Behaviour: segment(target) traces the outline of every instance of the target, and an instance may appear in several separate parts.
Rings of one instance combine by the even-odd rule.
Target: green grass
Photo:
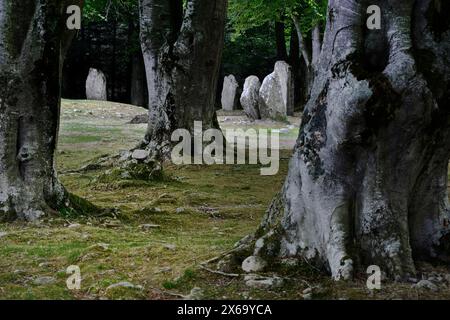
[[[63,173],[78,168],[105,154],[113,154],[136,144],[143,135],[146,127],[126,125],[126,120],[113,118],[107,121],[115,125],[95,126],[95,121],[78,113],[74,116],[66,111],[77,108],[84,112],[88,107],[101,114],[98,108],[110,107],[110,105],[71,101],[66,101],[57,160],[61,180],[69,191],[103,208],[117,208],[120,212],[120,219],[66,216],[46,219],[39,225],[15,223],[0,225],[0,231],[9,233],[0,240],[0,299],[165,299],[174,298],[163,291],[186,295],[194,287],[201,287],[208,299],[299,299],[306,282],[325,287],[324,293],[315,298],[417,298],[417,293],[412,291],[409,285],[388,284],[373,297],[365,288],[365,274],[350,283],[336,283],[306,267],[280,271],[290,279],[282,289],[262,290],[248,288],[242,279],[229,278],[207,272],[197,267],[200,263],[232,248],[235,242],[255,231],[272,198],[280,189],[287,171],[289,151],[283,151],[280,172],[275,176],[260,176],[258,165],[174,166],[167,167],[168,179],[158,182],[112,179],[100,179],[101,171],[79,174]],[[82,275],[81,291],[71,291],[66,288],[66,268],[71,265],[79,265]],[[144,288],[119,288],[107,290],[108,286],[122,281],[127,281]],[[55,282],[48,285],[35,285],[34,279],[44,276],[55,277]],[[429,292],[420,297],[450,298],[449,294]],[[142,224],[157,224],[161,228],[143,229]],[[79,228],[68,228],[69,224],[80,224]]]

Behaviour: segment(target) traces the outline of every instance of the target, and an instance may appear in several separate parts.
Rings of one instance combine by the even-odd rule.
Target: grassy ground
[[[373,293],[366,290],[364,274],[350,283],[335,283],[307,266],[291,271],[285,270],[282,275],[287,278],[285,285],[277,289],[256,289],[247,287],[242,278],[231,278],[210,273],[199,268],[200,263],[232,248],[235,242],[256,229],[271,199],[280,188],[286,174],[289,154],[298,132],[295,128],[281,135],[283,148],[280,172],[275,176],[259,176],[259,166],[172,166],[167,169],[168,180],[160,182],[151,182],[127,180],[119,181],[99,179],[100,172],[90,172],[86,174],[69,173],[105,154],[112,154],[129,148],[141,139],[145,131],[145,125],[126,125],[132,117],[145,111],[138,108],[118,104],[77,101],[64,101],[58,157],[58,167],[61,180],[69,190],[101,207],[119,209],[119,219],[105,218],[71,217],[50,218],[37,225],[6,224],[0,226],[0,277],[0,299],[172,299],[180,295],[186,295],[195,287],[201,288],[208,299],[301,299],[303,290],[309,286],[321,286],[313,298],[354,299],[440,298],[450,299],[449,289],[443,288],[436,292],[411,289],[411,284],[384,284],[381,291]],[[239,116],[220,116],[223,128],[254,127],[277,129],[287,127],[282,123],[261,122],[254,124],[243,123]],[[66,268],[70,265],[80,266],[82,278],[81,291],[71,291],[66,288]],[[108,288],[109,286],[124,281],[134,284],[134,288]],[[435,267],[423,266],[424,270],[436,271]],[[292,122],[297,124],[299,118],[292,118]],[[440,271],[450,273],[449,269]]]

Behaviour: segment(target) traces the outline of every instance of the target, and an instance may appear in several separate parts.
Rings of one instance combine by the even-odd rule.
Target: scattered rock
[[[115,288],[126,288],[142,290],[143,288],[143,287],[139,285],[135,285],[129,282],[123,281],[125,282],[121,282],[114,284],[111,285],[106,288],[106,291],[108,291]]]
[[[187,210],[185,208],[181,207],[176,209],[176,213],[179,214],[183,213]]]
[[[176,250],[177,246],[173,244],[166,244],[162,246],[165,248],[165,249],[173,251]]]
[[[259,108],[259,92],[261,85],[259,78],[255,76],[249,76],[245,81],[243,92],[241,96],[240,101],[245,113],[249,119],[254,120],[261,119]]]
[[[239,86],[238,83],[233,75],[229,75],[224,78],[224,80],[221,101],[223,110],[228,111],[232,111],[237,109],[238,107],[238,90]]]
[[[51,264],[48,262],[42,262],[41,264],[40,262],[38,266],[42,268],[46,268],[50,266]]]
[[[2,238],[8,236],[8,233],[6,232],[0,232],[0,238]]]
[[[305,296],[305,294],[309,294],[312,293],[313,289],[312,291],[312,288],[308,287],[310,288],[308,288],[302,291],[304,292],[302,292]]]
[[[155,272],[155,274],[163,273],[167,273],[172,271],[172,268],[170,267],[164,267]]]
[[[249,275],[245,276],[244,280],[247,286],[254,288],[263,289],[279,288],[283,285],[284,281],[282,278],[276,276],[272,277],[264,277],[252,274],[253,275]]]
[[[450,274],[446,274],[442,277],[444,278],[446,282],[450,284]]]
[[[107,101],[107,84],[106,77],[103,72],[94,68],[90,68],[88,76],[86,82],[86,96],[88,100],[92,100]]]
[[[86,240],[90,238],[90,234],[84,233],[81,235],[81,238],[84,240]]]
[[[160,225],[152,224],[144,224],[140,226],[141,229],[146,230],[157,229],[161,227]]]
[[[122,225],[121,221],[117,220],[107,220],[103,225],[104,227],[109,228],[117,228],[122,226]]]
[[[87,248],[90,249],[101,249],[99,250],[105,251],[109,250],[109,246],[111,245],[104,243],[98,243],[94,245],[93,245]]]
[[[428,280],[421,280],[416,284],[412,285],[412,288],[421,289],[427,289],[433,291],[438,291],[438,287],[435,284]]]
[[[250,256],[243,261],[242,266],[242,270],[248,273],[253,272],[258,272],[263,271],[267,264],[265,260],[258,256]]]
[[[115,273],[117,272],[113,269],[109,269],[109,270],[102,271],[97,274],[101,275],[110,275]]]
[[[205,296],[204,292],[201,288],[197,287],[194,287],[190,292],[190,294],[185,297],[185,300],[203,300]]]
[[[81,226],[81,224],[74,223],[76,224],[70,224],[68,227],[68,228],[73,229],[80,228]]]
[[[149,152],[147,150],[143,150],[137,149],[138,150],[134,150],[132,154],[132,158],[136,160],[141,161],[145,160],[149,156]]]
[[[56,282],[56,279],[53,277],[47,276],[43,276],[45,277],[39,277],[33,280],[33,283],[36,285],[48,285],[52,284]]]
[[[149,117],[147,113],[145,114],[143,114],[135,116],[129,123],[130,124],[147,124],[149,120]]]
[[[306,300],[312,300],[313,296],[312,293],[306,293],[308,294],[303,294],[303,299]]]

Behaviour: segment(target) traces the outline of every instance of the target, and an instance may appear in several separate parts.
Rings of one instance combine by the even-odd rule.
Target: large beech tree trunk
[[[68,194],[58,180],[55,168],[54,157],[59,126],[61,70],[64,56],[74,32],[69,32],[66,27],[66,9],[69,4],[81,5],[82,1],[38,0],[0,0],[0,220],[20,219],[32,221],[47,213],[71,205]]]
[[[193,131],[195,121],[202,121],[204,130],[219,127],[215,112],[215,98],[224,41],[224,34],[227,5],[227,0],[188,0],[184,6],[182,0],[140,0],[141,41],[146,70],[149,94],[149,122],[148,129],[144,143],[150,151],[164,157],[168,155],[171,148],[170,137],[175,129],[181,128]]]
[[[358,267],[364,270],[370,265],[377,265],[392,278],[402,278],[416,272],[415,261],[435,259],[450,261],[450,239],[447,176],[450,152],[450,23],[446,16],[450,9],[449,1],[440,0],[394,0],[348,1],[330,0],[323,49],[310,99],[305,110],[301,130],[284,187],[273,203],[256,236],[255,254],[267,258],[300,257],[328,270],[335,279],[350,279]],[[374,3],[382,9],[382,30],[369,31],[366,27],[366,8]]]

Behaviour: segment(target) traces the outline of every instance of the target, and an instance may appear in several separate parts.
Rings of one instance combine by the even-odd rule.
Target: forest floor
[[[214,274],[199,267],[200,263],[231,249],[237,241],[256,230],[272,198],[280,189],[287,171],[288,159],[298,134],[299,117],[288,119],[295,128],[286,123],[265,122],[249,123],[240,115],[218,115],[222,128],[267,128],[281,131],[281,160],[279,173],[275,176],[260,176],[258,165],[171,166],[166,170],[167,179],[157,182],[102,179],[105,171],[72,172],[107,154],[115,154],[134,146],[143,136],[146,126],[126,124],[135,116],[144,113],[144,109],[121,104],[81,101],[64,101],[57,160],[61,180],[70,192],[87,199],[99,207],[117,208],[118,218],[69,216],[47,219],[37,224],[23,225],[19,223],[0,224],[0,299],[177,299],[188,295],[195,286],[204,299],[303,299],[303,290],[313,286],[313,299],[450,299],[450,283],[437,286],[436,291],[427,289],[412,289],[411,283],[383,282],[381,291],[369,291],[366,287],[367,274],[360,274],[354,281],[336,283],[307,265],[294,271],[285,270],[278,274],[285,281],[281,287],[259,288],[248,286],[242,277],[232,277]],[[81,290],[71,291],[66,288],[66,270],[69,265],[80,266],[82,279]],[[440,266],[422,265],[420,270],[429,275],[433,273],[450,274],[450,270]]]

